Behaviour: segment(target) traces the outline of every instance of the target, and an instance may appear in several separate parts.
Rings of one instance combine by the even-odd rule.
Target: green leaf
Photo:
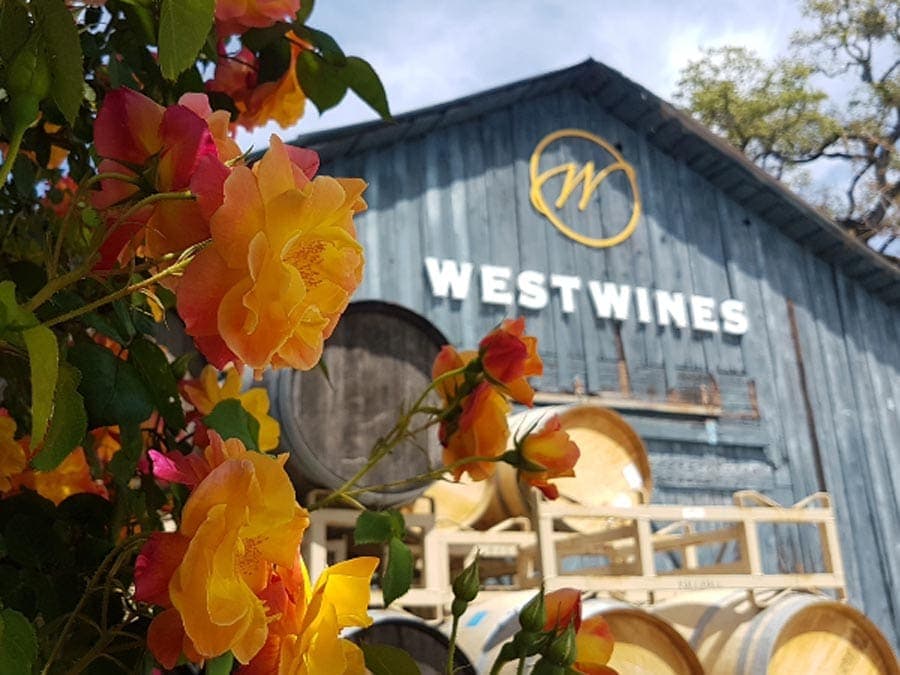
[[[173,361],[170,367],[175,378],[178,380],[182,379],[188,372],[191,364],[199,355],[195,352],[191,351],[181,355]]]
[[[32,449],[38,446],[43,440],[54,409],[54,393],[56,389],[59,370],[59,354],[55,334],[46,326],[36,326],[23,332],[23,337],[28,351],[30,367],[30,375],[32,390],[32,418],[31,445]]]
[[[314,0],[303,0],[299,11],[296,16],[296,22],[301,25],[307,21],[313,10],[315,4]]]
[[[207,427],[219,433],[224,439],[231,438],[237,438],[243,442],[247,449],[254,450],[259,450],[258,440],[259,436],[259,422],[248,412],[243,407],[238,399],[227,399],[218,403],[209,415],[205,416],[203,420]]]
[[[43,0],[31,3],[45,50],[50,61],[51,89],[54,102],[68,122],[73,125],[83,98],[83,72],[81,43],[76,25],[66,5],[64,0]]]
[[[390,645],[372,644],[363,643],[360,646],[364,654],[366,668],[374,675],[421,675],[421,671],[413,658],[404,650]]]
[[[27,311],[21,308],[16,299],[14,281],[2,281],[0,285],[0,335],[7,335],[20,332],[24,330],[35,326],[39,323],[33,313]]]
[[[385,91],[381,81],[377,74],[370,64],[359,57],[352,56],[347,58],[346,64],[340,71],[343,82],[367,104],[384,119],[390,119],[391,115]]]
[[[230,675],[234,660],[232,652],[230,651],[207,661],[205,671],[207,675]]]
[[[302,51],[298,58],[296,66],[297,77],[303,91],[321,113],[335,106],[342,100],[346,93],[347,85],[339,78],[341,69],[325,61],[318,55],[311,51]]]
[[[113,457],[108,466],[108,470],[120,484],[126,484],[134,474],[137,464],[143,449],[142,436],[139,423],[130,423],[120,426],[120,436],[121,448]],[[134,492],[129,490],[128,495]],[[136,492],[132,495],[137,497]]]
[[[385,543],[389,541],[394,536],[392,519],[388,512],[363,511],[358,516],[354,532],[354,542],[358,545],[362,544]]]
[[[401,539],[394,537],[389,542],[387,565],[382,578],[382,588],[385,607],[389,606],[392,602],[406,593],[411,586],[413,575],[413,557],[411,551]]]
[[[258,52],[277,40],[282,40],[291,27],[289,23],[279,22],[273,25],[262,28],[253,28],[245,32],[241,37],[241,44],[254,52]]]
[[[115,324],[116,322],[112,321],[106,316],[96,313],[90,313],[82,316],[81,319],[85,324],[105,336],[122,345],[128,343],[128,337],[122,334]]]
[[[0,672],[9,675],[30,675],[37,656],[38,647],[36,634],[33,626],[21,613],[9,608],[5,608],[0,613]]]
[[[92,342],[80,341],[69,351],[68,360],[82,372],[82,379],[78,389],[85,401],[91,427],[127,424],[137,424],[146,420],[154,410],[153,398],[145,386],[139,373],[133,365],[116,357],[109,349]]]
[[[392,536],[403,539],[406,531],[405,524],[405,520],[402,514],[397,509],[390,509],[385,512],[390,519]]]
[[[87,417],[82,397],[77,390],[81,375],[77,369],[65,362],[60,365],[59,375],[54,395],[55,407],[43,448],[32,460],[33,467],[42,471],[49,471],[57,467],[83,440],[87,427]]]
[[[299,25],[295,25],[292,30],[297,36],[313,45],[321,55],[325,61],[337,66],[342,66],[347,62],[347,58],[343,51],[334,39],[328,34],[322,31],[307,26]]]
[[[215,0],[162,0],[160,15],[159,40],[159,60],[162,73],[165,78],[175,81],[178,75],[195,63],[197,56],[205,41],[213,22]]]
[[[29,14],[24,5],[17,0],[6,0],[0,4],[0,62],[8,64],[16,52],[20,50],[28,39],[31,29]]]
[[[165,355],[158,345],[146,338],[138,338],[129,345],[129,361],[135,365],[147,389],[150,393],[157,408],[171,428],[181,429],[186,423],[176,380]]]
[[[291,55],[291,47],[287,41],[282,40],[273,42],[260,50],[257,63],[257,80],[258,84],[277,81],[283,77],[290,67]]]

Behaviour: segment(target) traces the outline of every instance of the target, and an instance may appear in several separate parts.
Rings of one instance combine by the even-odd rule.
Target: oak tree
[[[695,117],[731,142],[764,170],[801,188],[806,168],[813,162],[838,162],[847,167],[847,183],[832,186],[819,204],[828,214],[854,234],[866,240],[881,232],[876,248],[884,252],[893,239],[900,237],[900,156],[897,149],[900,136],[900,5],[894,0],[805,0],[802,10],[810,27],[791,36],[789,56],[767,62],[746,48],[728,46],[706,50],[701,58],[683,69],[675,98]]]

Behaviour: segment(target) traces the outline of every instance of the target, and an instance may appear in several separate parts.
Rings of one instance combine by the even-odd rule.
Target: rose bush
[[[371,67],[307,24],[312,6],[297,0],[90,0],[3,0],[0,9],[0,391],[0,671],[13,673],[156,672],[189,664],[219,673],[364,673],[368,654],[340,636],[345,627],[367,627],[370,587],[379,559],[366,557],[340,562],[311,581],[299,551],[310,513],[299,505],[279,448],[280,432],[264,390],[241,391],[241,369],[313,368],[362,278],[365,257],[353,219],[366,208],[364,180],[320,175],[318,155],[272,136],[267,150],[254,162],[234,141],[235,128],[297,122],[309,101],[323,112],[352,90],[381,115],[389,116],[384,90]],[[508,446],[507,414],[513,401],[530,406],[535,395],[527,379],[543,371],[535,342],[520,319],[505,322],[482,340],[476,353],[444,348],[434,366],[435,381],[373,448],[371,458],[348,483],[310,508],[338,500],[353,503],[363,476],[419,426],[438,426],[446,463],[410,481],[445,475],[486,479],[500,460],[518,467],[524,478],[554,497],[553,478],[570,475],[577,452],[563,431],[552,427]],[[371,512],[391,552],[380,574],[387,604],[405,592],[414,571],[401,517]],[[177,314],[208,366],[190,375],[191,354],[171,354],[158,337]],[[436,409],[425,400],[433,390],[442,398]]]

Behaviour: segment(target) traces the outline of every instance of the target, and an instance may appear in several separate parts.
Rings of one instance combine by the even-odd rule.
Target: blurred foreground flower
[[[163,665],[172,668],[182,651],[195,653],[209,659],[231,650],[240,663],[248,663],[264,645],[268,636],[266,606],[257,595],[267,587],[275,566],[292,568],[303,533],[309,521],[307,512],[297,504],[293,487],[283,468],[287,455],[275,458],[246,450],[238,439],[221,440],[213,431],[209,437],[217,452],[210,454],[211,470],[197,485],[185,504],[178,533],[154,533],[137,560],[135,572],[136,598],[168,608],[154,618],[148,637],[149,648]]]

